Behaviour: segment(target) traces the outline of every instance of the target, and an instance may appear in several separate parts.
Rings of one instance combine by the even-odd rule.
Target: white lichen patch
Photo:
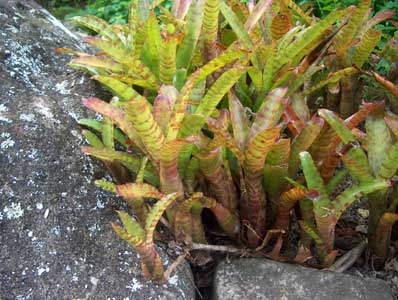
[[[8,220],[18,219],[24,215],[24,211],[21,207],[21,204],[19,203],[11,203],[10,206],[6,206],[3,211]]]
[[[8,112],[8,109],[4,104],[0,104],[0,112]]]
[[[130,281],[129,285],[126,285],[126,287],[127,289],[132,292],[136,292],[142,288],[144,286],[135,278],[133,278],[131,282]]]
[[[22,113],[19,117],[19,119],[25,121],[30,122],[34,122],[35,120],[35,115],[30,113],[28,114]]]
[[[91,275],[90,280],[91,284],[95,286],[97,286],[97,285],[99,281],[100,280],[96,278],[92,276]]]
[[[43,205],[43,204],[39,202],[37,203],[36,204],[36,209],[41,210],[42,210],[44,206]]]
[[[0,104],[0,122],[11,123],[13,122],[9,119],[8,118],[6,114],[8,112],[8,108],[3,104]]]
[[[50,269],[48,268],[50,267],[44,267],[46,268],[39,267],[38,269],[37,267],[37,272],[38,276],[40,276],[44,273],[46,273],[44,272],[48,273]]]
[[[38,149],[33,148],[29,150],[26,156],[31,160],[33,160],[37,158],[38,158]]]
[[[7,138],[7,139],[1,142],[0,147],[2,149],[7,149],[12,147],[16,144],[15,143],[11,138]]]
[[[39,113],[49,120],[54,123],[58,124],[62,123],[57,119],[55,118],[53,113],[52,113],[50,108],[46,106],[43,102],[36,102],[34,103],[35,107],[35,111]]]
[[[98,209],[103,209],[105,206],[105,204],[99,199],[97,199],[96,206]]]
[[[1,115],[1,112],[0,114],[0,122],[11,123],[12,123],[12,121],[6,117]]]
[[[65,80],[61,82],[56,84],[55,87],[55,89],[59,94],[64,95],[68,95],[70,94],[70,90],[66,88],[69,86],[69,82],[66,80]]]
[[[177,286],[178,282],[179,279],[177,275],[175,275],[173,276],[168,279],[168,283],[175,286],[176,284]]]
[[[44,64],[41,59],[42,59],[41,54],[37,55],[39,45],[31,44],[20,44],[13,40],[8,40],[8,42],[6,45],[8,49],[13,49],[9,53],[9,57],[5,60],[5,64],[9,66],[8,70],[9,74],[13,77],[17,76],[29,87],[38,94],[41,95],[43,92],[36,85],[31,79],[41,76],[43,72]]]

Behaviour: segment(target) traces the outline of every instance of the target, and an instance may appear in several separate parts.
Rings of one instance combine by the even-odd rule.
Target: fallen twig
[[[355,247],[349,251],[340,258],[330,267],[326,270],[329,270],[337,272],[343,272],[350,268],[361,255],[365,249],[367,244],[367,243],[366,239],[359,244]]]

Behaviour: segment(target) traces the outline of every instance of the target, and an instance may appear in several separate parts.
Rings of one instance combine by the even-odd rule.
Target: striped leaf
[[[336,210],[336,215],[338,219],[348,207],[354,202],[362,197],[366,195],[377,191],[384,190],[391,186],[391,184],[389,181],[381,180],[374,180],[374,181],[367,183],[362,184],[345,189],[342,193],[337,196],[334,203]]]
[[[320,133],[323,126],[323,119],[314,117],[311,121],[309,121],[301,132],[293,141],[291,145],[290,155],[289,162],[289,169],[288,173],[290,178],[295,178],[298,171],[300,167],[300,161],[299,154],[303,151],[307,151],[312,144]]]
[[[352,177],[353,177],[360,183],[368,183],[374,180],[373,173],[369,165],[367,157],[365,153],[361,148],[357,147],[352,147],[342,158],[343,162],[349,171]]]
[[[84,16],[77,16],[72,18],[71,20],[75,23],[79,25],[87,28],[110,40],[116,41],[118,40],[118,36],[113,32],[112,28],[109,23],[108,23],[102,19],[92,15],[86,15]]]
[[[360,68],[361,68],[377,45],[380,40],[382,33],[381,31],[372,29],[370,29],[364,33],[360,42],[355,49],[355,51],[352,58],[352,63],[356,66]]]
[[[368,116],[365,123],[366,127],[367,139],[368,158],[373,174],[377,175],[386,156],[388,151],[392,144],[392,138],[388,127],[384,120],[384,112],[382,108],[380,108]]]
[[[154,205],[148,214],[145,224],[145,228],[146,236],[145,240],[147,244],[152,243],[153,243],[153,234],[155,230],[157,224],[160,219],[167,208],[169,206],[176,200],[179,195],[178,193],[173,193],[165,196]]]
[[[165,135],[167,132],[169,123],[173,108],[174,104],[178,97],[178,91],[172,86],[168,86],[162,85],[159,90],[154,102],[153,109],[153,115],[155,120],[158,124],[162,130]]]
[[[184,38],[178,50],[177,54],[176,63],[177,69],[183,68],[188,69],[191,61],[194,55],[195,48],[199,38],[203,20],[204,11],[204,7],[206,0],[194,0],[190,6],[185,27],[185,33]]]
[[[140,183],[128,183],[126,184],[120,185],[116,185],[116,190],[117,194],[118,194],[127,200],[131,200],[139,198],[149,198],[160,199],[166,196],[157,189],[151,185],[150,184]]]
[[[135,90],[119,80],[115,79],[114,77],[102,75],[96,75],[98,76],[93,76],[92,79],[94,79],[101,83],[107,87],[116,95],[122,100],[125,101],[129,100],[134,97],[140,97],[140,96]]]
[[[161,129],[155,120],[152,114],[152,109],[149,102],[145,98],[141,97],[137,97],[130,100],[126,102],[121,103],[126,112],[126,117],[131,123],[140,138],[146,149],[154,159],[155,161],[159,161],[160,156],[162,147],[164,142],[164,135]]]
[[[318,113],[333,129],[344,143],[354,142],[356,140],[354,136],[341,119],[333,112],[329,110],[323,109],[319,109]]]
[[[197,114],[201,114],[206,117],[210,116],[216,108],[219,103],[224,96],[244,73],[247,70],[243,67],[234,67],[221,75],[211,87],[202,100],[195,112]]]
[[[273,90],[268,94],[260,108],[257,113],[254,121],[252,125],[250,133],[249,140],[253,139],[254,136],[268,128],[275,126],[279,121],[285,108],[287,103],[286,98],[287,88],[279,88],[274,90]]]

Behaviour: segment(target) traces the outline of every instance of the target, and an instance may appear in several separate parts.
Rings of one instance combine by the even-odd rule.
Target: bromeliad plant
[[[91,145],[82,147],[84,153],[102,160],[113,176],[114,182],[99,180],[98,185],[123,197],[135,213],[134,218],[123,212],[118,212],[123,226],[112,224],[116,233],[134,247],[142,258],[142,269],[148,278],[161,282],[167,277],[155,245],[157,223],[161,221],[188,251],[199,243],[207,243],[202,216],[203,209],[210,209],[221,228],[231,240],[257,251],[263,249],[273,233],[279,235],[271,257],[280,257],[280,251],[296,211],[302,230],[296,261],[302,262],[312,255],[312,243],[316,243],[316,254],[323,266],[331,266],[336,256],[334,246],[335,226],[347,207],[364,195],[388,189],[391,178],[378,177],[377,172],[366,182],[361,181],[334,197],[335,188],[347,172],[338,170],[340,157],[357,138],[363,140],[363,133],[356,127],[381,104],[366,104],[355,114],[343,121],[329,111],[321,110],[312,117],[305,101],[305,88],[312,77],[323,68],[322,62],[335,37],[342,30],[347,10],[336,11],[321,21],[315,21],[288,0],[279,1],[261,0],[253,7],[246,8],[241,2],[216,0],[174,1],[172,11],[161,9],[161,14],[153,13],[157,3],[150,5],[145,1],[132,0],[128,25],[111,25],[95,17],[89,16],[75,18],[76,22],[98,33],[98,37],[90,37],[85,40],[101,51],[94,55],[63,49],[58,50],[79,56],[71,61],[71,65],[85,70],[115,94],[110,103],[93,97],[82,100],[86,107],[103,116],[103,120],[83,119],[80,124],[94,130],[82,132]],[[303,25],[293,26],[295,21],[301,21]]]
[[[385,115],[382,106],[369,115],[366,121],[366,130],[367,134],[366,143],[363,148],[356,146],[349,150],[342,158],[345,164],[355,180],[361,184],[366,184],[375,180],[392,180],[395,175],[398,168],[398,158],[397,129],[396,116],[391,114]],[[379,265],[383,264],[388,256],[392,225],[398,220],[398,216],[395,212],[397,207],[397,189],[395,185],[394,188],[385,188],[368,196],[369,214],[368,237],[370,249],[374,255],[375,263]]]

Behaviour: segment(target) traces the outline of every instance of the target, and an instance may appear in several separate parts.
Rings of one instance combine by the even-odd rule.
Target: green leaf
[[[381,109],[379,109],[370,114],[366,120],[367,143],[368,151],[368,158],[373,174],[377,175],[392,143],[391,139],[391,135],[387,125],[384,120],[384,111]]]
[[[89,144],[95,148],[104,148],[104,145],[100,139],[95,134],[90,131],[86,130],[83,130],[83,135],[89,143]]]
[[[152,243],[153,241],[153,234],[157,224],[163,214],[169,205],[170,205],[176,200],[179,195],[178,193],[173,193],[165,196],[155,204],[148,214],[145,225],[146,239],[145,239],[147,243]]]
[[[176,61],[177,69],[183,68],[188,69],[191,61],[194,55],[195,48],[199,38],[203,20],[204,11],[204,7],[206,0],[195,0],[190,6],[185,27],[185,33],[184,38],[179,48],[177,53],[177,57]]]
[[[307,152],[300,152],[300,158],[303,171],[307,184],[308,189],[317,191],[319,193],[319,197],[313,201],[314,207],[314,213],[321,217],[330,214],[330,211],[332,204],[329,199],[323,180],[319,173],[318,169],[316,167],[314,162],[311,157],[311,155]]]
[[[100,35],[111,40],[117,41],[119,39],[112,30],[112,26],[102,19],[92,15],[86,15],[84,16],[77,16],[70,19],[75,23],[79,25],[87,28],[94,31]]]
[[[231,88],[241,76],[245,73],[246,69],[243,67],[234,67],[221,75],[211,87],[197,108],[195,112],[197,114],[201,114],[205,116],[205,117],[209,117],[213,112],[216,108],[219,103],[224,96]]]
[[[370,29],[366,31],[357,47],[355,49],[352,59],[353,64],[358,67],[361,68],[377,45],[382,35],[382,32],[378,30]]]
[[[368,183],[374,180],[373,173],[368,163],[367,157],[365,153],[361,148],[357,147],[352,147],[342,158],[343,162],[348,169],[351,175],[360,183]]]
[[[355,137],[340,118],[334,113],[332,111],[324,109],[319,109],[318,113],[333,129],[338,135],[342,141],[346,144],[350,142],[354,142],[356,141]]]
[[[248,32],[241,23],[239,19],[232,9],[226,3],[222,1],[220,4],[220,10],[223,15],[230,25],[246,49],[250,49],[254,46],[251,40]]]
[[[122,211],[118,211],[118,214],[128,234],[138,240],[142,242],[145,237],[145,233],[144,231],[138,223],[127,213]]]
[[[116,185],[113,183],[109,181],[105,180],[97,180],[96,179],[95,184],[99,186],[103,189],[105,190],[116,194]]]
[[[398,168],[398,144],[396,143],[392,145],[388,151],[377,175],[379,178],[386,179],[391,179],[395,174]]]
[[[98,81],[107,87],[123,101],[127,101],[134,97],[142,97],[135,90],[122,82],[110,76],[98,75],[97,76],[93,76],[92,78]]]
[[[319,134],[323,126],[323,120],[319,118],[314,118],[310,121],[309,121],[301,132],[293,141],[291,147],[289,162],[289,169],[288,173],[290,178],[295,178],[300,167],[300,161],[299,154],[300,152],[308,150]]]
[[[374,180],[374,181],[362,184],[345,189],[342,193],[337,196],[335,200],[334,205],[336,209],[336,215],[338,219],[348,207],[354,202],[364,196],[371,193],[389,188],[392,184],[388,181],[384,180]]]

